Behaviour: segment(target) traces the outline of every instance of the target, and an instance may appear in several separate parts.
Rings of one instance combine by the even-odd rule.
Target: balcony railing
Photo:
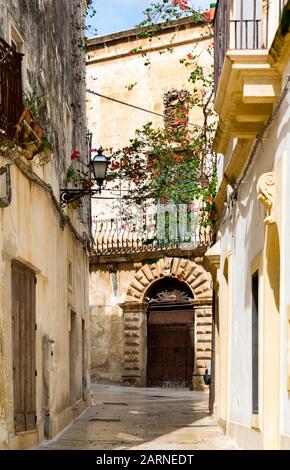
[[[170,226],[165,223],[163,233],[162,231],[163,227],[158,226],[157,220],[157,216],[148,216],[144,215],[123,219],[119,218],[105,219],[101,220],[93,219],[92,227],[94,242],[94,255],[116,255],[163,251],[175,249],[186,250],[193,250],[209,246],[212,240],[212,232],[210,227],[206,226],[200,225],[197,220],[193,221],[190,226],[182,229]]]
[[[215,88],[216,90],[223,65],[225,56],[228,49],[240,50],[259,49],[267,49],[270,45],[274,35],[269,34],[270,25],[273,30],[273,25],[276,20],[280,21],[283,8],[285,4],[285,0],[276,0],[274,3],[269,0],[264,1],[260,0],[219,0],[217,4],[214,24],[215,32]]]
[[[6,135],[10,138],[14,138],[15,132],[15,126],[21,115],[23,108],[22,79],[21,68],[22,58],[22,54],[17,52],[2,39],[0,37],[0,132]]]

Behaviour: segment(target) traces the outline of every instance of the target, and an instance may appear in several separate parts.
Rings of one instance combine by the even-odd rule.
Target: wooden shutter
[[[15,431],[24,431],[34,429],[36,422],[36,390],[35,383],[36,379],[35,346],[35,303],[36,277],[34,272],[25,266],[18,262],[12,260],[12,312],[13,346],[13,373],[14,409]]]

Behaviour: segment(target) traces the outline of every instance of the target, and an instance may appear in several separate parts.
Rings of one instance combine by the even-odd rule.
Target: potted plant
[[[214,2],[210,3],[210,20],[213,20],[215,15],[216,7],[216,3],[218,2]]]
[[[33,120],[32,120],[30,124],[31,127],[36,135],[41,139],[44,131],[44,128],[37,122]]]

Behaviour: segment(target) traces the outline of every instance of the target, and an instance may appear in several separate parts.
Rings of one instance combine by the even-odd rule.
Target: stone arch
[[[146,385],[147,357],[147,313],[148,305],[146,296],[150,288],[157,282],[166,277],[172,277],[183,281],[188,285],[193,295],[193,300],[196,323],[196,336],[195,367],[196,371],[193,386],[197,389],[203,388],[203,374],[207,363],[211,357],[212,287],[211,275],[200,265],[188,259],[173,257],[165,257],[152,264],[146,264],[137,271],[127,291],[124,302],[120,305],[123,310],[124,340],[124,367],[122,378],[123,383],[134,385]]]
[[[129,286],[125,300],[125,302],[141,303],[145,302],[147,292],[154,283],[164,277],[168,276],[177,278],[184,281],[188,285],[192,292],[195,300],[212,299],[211,275],[201,266],[190,260],[174,257],[165,257],[152,264],[146,264],[138,270]]]

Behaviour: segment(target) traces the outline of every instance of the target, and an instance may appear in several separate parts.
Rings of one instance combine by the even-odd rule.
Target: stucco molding
[[[274,199],[275,185],[274,172],[269,172],[261,175],[258,181],[257,186],[258,200],[266,207],[267,215],[263,222],[267,225],[273,224],[275,222],[274,207]]]
[[[142,268],[138,270],[128,289],[125,302],[136,303],[142,303],[145,301],[146,293],[152,284],[165,277],[174,277],[183,281],[189,286],[193,293],[195,300],[212,299],[211,276],[203,267],[187,259],[172,257],[166,257],[153,264],[145,264]]]

